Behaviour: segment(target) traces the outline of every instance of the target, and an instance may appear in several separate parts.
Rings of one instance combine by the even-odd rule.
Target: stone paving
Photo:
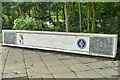
[[[33,49],[17,48],[13,47],[9,47],[1,46],[2,50],[2,51],[0,55],[2,55],[2,78],[29,78],[29,80],[32,78],[55,78],[53,79],[62,78],[118,78],[119,76],[120,71],[119,64],[118,66],[120,60],[114,60],[110,58],[96,57],[82,55],[66,53],[56,52],[39,50]]]

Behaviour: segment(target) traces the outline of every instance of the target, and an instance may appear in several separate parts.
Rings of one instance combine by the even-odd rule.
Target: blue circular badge
[[[82,49],[86,47],[86,43],[85,39],[79,39],[77,42],[77,46]]]

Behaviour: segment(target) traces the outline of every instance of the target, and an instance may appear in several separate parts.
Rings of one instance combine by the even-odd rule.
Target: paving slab
[[[55,78],[43,78],[43,80],[55,80]]]
[[[28,69],[27,68],[27,72],[28,72],[32,74],[32,72],[39,73],[40,74],[49,75],[50,73],[47,67],[32,67]]]
[[[9,48],[7,47],[1,47],[0,45],[1,50],[2,48],[2,53],[0,53],[0,54],[2,58],[0,58],[0,60],[2,61],[1,64],[1,68],[0,66],[1,70],[2,68],[1,73],[5,72],[4,71],[5,65],[6,59],[7,61],[7,57],[9,50]],[[2,75],[1,74],[1,76],[2,76]]]
[[[21,54],[22,53],[22,50],[21,49],[11,48],[8,54],[8,57],[7,57],[6,64],[5,64],[4,72],[3,72],[3,78],[23,77],[23,76],[27,76],[27,74],[26,74],[25,65],[23,61],[23,55]],[[15,59],[15,58],[11,58],[11,56],[17,57],[18,58],[20,57],[21,59]],[[16,55],[14,56],[14,54]],[[19,54],[18,54],[19,53]],[[18,54],[18,55],[17,55]]]
[[[80,60],[83,64],[84,62],[84,64],[97,62],[97,59],[93,58],[81,57],[77,59]]]
[[[39,55],[39,54],[33,51],[25,51],[27,50],[23,51],[23,54],[25,61],[26,68],[36,67],[45,66],[45,65]],[[27,55],[27,53],[28,53],[28,54]]]
[[[64,60],[73,59],[75,57],[67,54],[59,53],[56,55],[59,59],[60,60]]]
[[[10,61],[22,61],[23,63],[23,58],[22,49],[14,48],[10,48],[9,53],[7,59],[8,63]]]
[[[44,63],[48,66],[63,66],[64,64],[57,58],[59,57],[53,56],[47,56],[45,57],[41,57]]]
[[[107,65],[111,67],[118,66],[118,61],[105,61],[104,63]]]
[[[3,74],[3,78],[15,78],[22,77],[26,77],[28,76],[24,73],[17,73],[19,72],[16,73],[8,71]]]
[[[23,53],[25,60],[25,64],[27,69],[28,77],[31,78],[52,78],[52,76],[45,65],[40,56],[39,53],[33,51],[24,51]],[[28,54],[25,53],[27,52]],[[30,54],[30,55],[29,56],[29,54]]]
[[[102,68],[111,67],[103,62],[105,61],[100,61],[102,62],[91,63],[85,64],[88,66],[93,69],[98,69]]]
[[[79,64],[82,63],[78,60],[73,58],[71,59],[65,60],[61,60],[64,64],[69,65]]]
[[[101,69],[95,70],[95,71],[100,74],[106,78],[116,78],[118,74],[118,71],[114,70],[116,69],[110,68],[103,68],[105,69]]]
[[[90,70],[92,71],[89,71],[77,72],[76,73],[79,78],[104,78],[104,77],[94,71]]]
[[[9,50],[9,48],[3,47],[2,48],[2,65],[4,65],[5,61],[6,61]]]
[[[29,78],[53,78],[51,74],[47,68],[43,67],[39,68],[34,67],[27,69],[27,70]]]
[[[49,74],[47,75],[42,75],[43,78],[49,78],[51,80],[53,80],[53,75]],[[46,79],[42,79],[44,80]]]
[[[56,78],[78,78],[74,73],[70,72],[71,73],[63,73],[55,74],[53,75],[55,79]],[[58,79],[57,79],[55,80],[60,80]]]
[[[77,72],[90,70],[92,69],[90,68],[84,64],[80,63],[82,64],[77,64],[68,66],[73,72]]]
[[[44,59],[43,60],[47,62],[48,61],[53,61],[58,60],[58,57],[54,56],[48,56],[44,57],[46,56],[40,58]]]
[[[51,52],[43,51],[39,52],[38,52],[41,57],[51,56],[55,56],[55,54]]]
[[[64,65],[61,61],[57,60],[53,60],[55,61],[44,61],[45,64],[49,67],[60,66],[64,66]]]
[[[107,78],[80,78],[80,80],[112,80],[112,79],[107,79]],[[114,79],[113,80],[114,80]]]
[[[48,67],[48,68],[52,74],[63,73],[71,72],[71,70],[66,66],[56,66],[52,67]]]
[[[119,75],[120,73],[120,66],[116,66],[118,67],[112,67],[116,70],[119,71]]]

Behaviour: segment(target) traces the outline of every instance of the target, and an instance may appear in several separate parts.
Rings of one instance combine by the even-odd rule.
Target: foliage
[[[45,2],[47,3],[39,2],[3,2],[2,5],[2,21],[3,29],[16,29],[35,30],[39,30],[58,31],[66,31],[65,13],[64,8],[64,3],[62,2]],[[95,27],[96,25],[95,33],[106,34],[118,34],[120,37],[120,2],[101,2],[97,3],[96,1],[95,6]],[[70,27],[70,31],[73,32],[80,32],[79,17],[79,3],[77,2],[70,2],[65,6],[69,7],[70,11],[68,15],[70,15],[70,21],[69,19]],[[89,30],[90,28],[89,32],[87,28],[88,26],[88,4],[86,1],[85,3],[81,3],[82,27],[82,31],[85,33],[91,33],[91,29],[93,20],[93,7],[92,2],[89,2]]]
[[[0,42],[2,42],[2,33],[0,33]]]
[[[34,23],[35,19],[31,17],[28,17],[27,15],[26,19],[16,19],[14,20],[14,24],[13,29],[22,30],[32,30],[33,28]]]

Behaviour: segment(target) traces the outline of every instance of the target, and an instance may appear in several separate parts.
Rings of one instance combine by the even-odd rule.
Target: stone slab
[[[104,63],[110,67],[118,67],[119,65],[119,63],[118,65],[119,61],[105,61]]]
[[[61,73],[52,75],[55,76],[53,77],[57,79],[55,80],[60,80],[56,78],[78,78],[75,74],[71,72],[72,73]]]
[[[56,66],[52,67],[48,67],[48,68],[52,74],[63,73],[71,72],[71,70],[66,66]]]
[[[84,64],[77,64],[73,65],[67,66],[74,72],[87,71],[92,69],[90,68]]]
[[[9,78],[18,77],[22,77],[27,76],[24,62],[23,59],[24,61],[22,51],[21,49],[14,48],[10,48],[7,59],[6,58],[6,63],[4,67],[6,68],[4,68],[3,77],[5,78]],[[15,57],[17,58],[14,58]]]
[[[97,62],[97,59],[95,58],[89,58],[85,57],[81,57],[76,59],[78,59],[78,60],[85,64],[89,63],[93,63]]]
[[[82,72],[76,72],[77,76],[81,78],[105,78],[94,71],[84,71]]]
[[[82,63],[78,60],[73,58],[74,59],[62,60],[61,60],[64,64],[69,65],[73,65]]]
[[[95,63],[89,63],[85,65],[88,65],[90,68],[95,69],[102,69],[110,66],[107,65],[103,62],[97,62]]]
[[[54,61],[50,62],[52,61],[44,61],[46,65],[50,67],[55,66],[64,66],[64,65],[61,61],[58,60]]]
[[[116,78],[118,74],[118,71],[114,70],[116,69],[110,68],[107,68],[103,69],[99,69],[95,71],[100,74],[106,78]]]

